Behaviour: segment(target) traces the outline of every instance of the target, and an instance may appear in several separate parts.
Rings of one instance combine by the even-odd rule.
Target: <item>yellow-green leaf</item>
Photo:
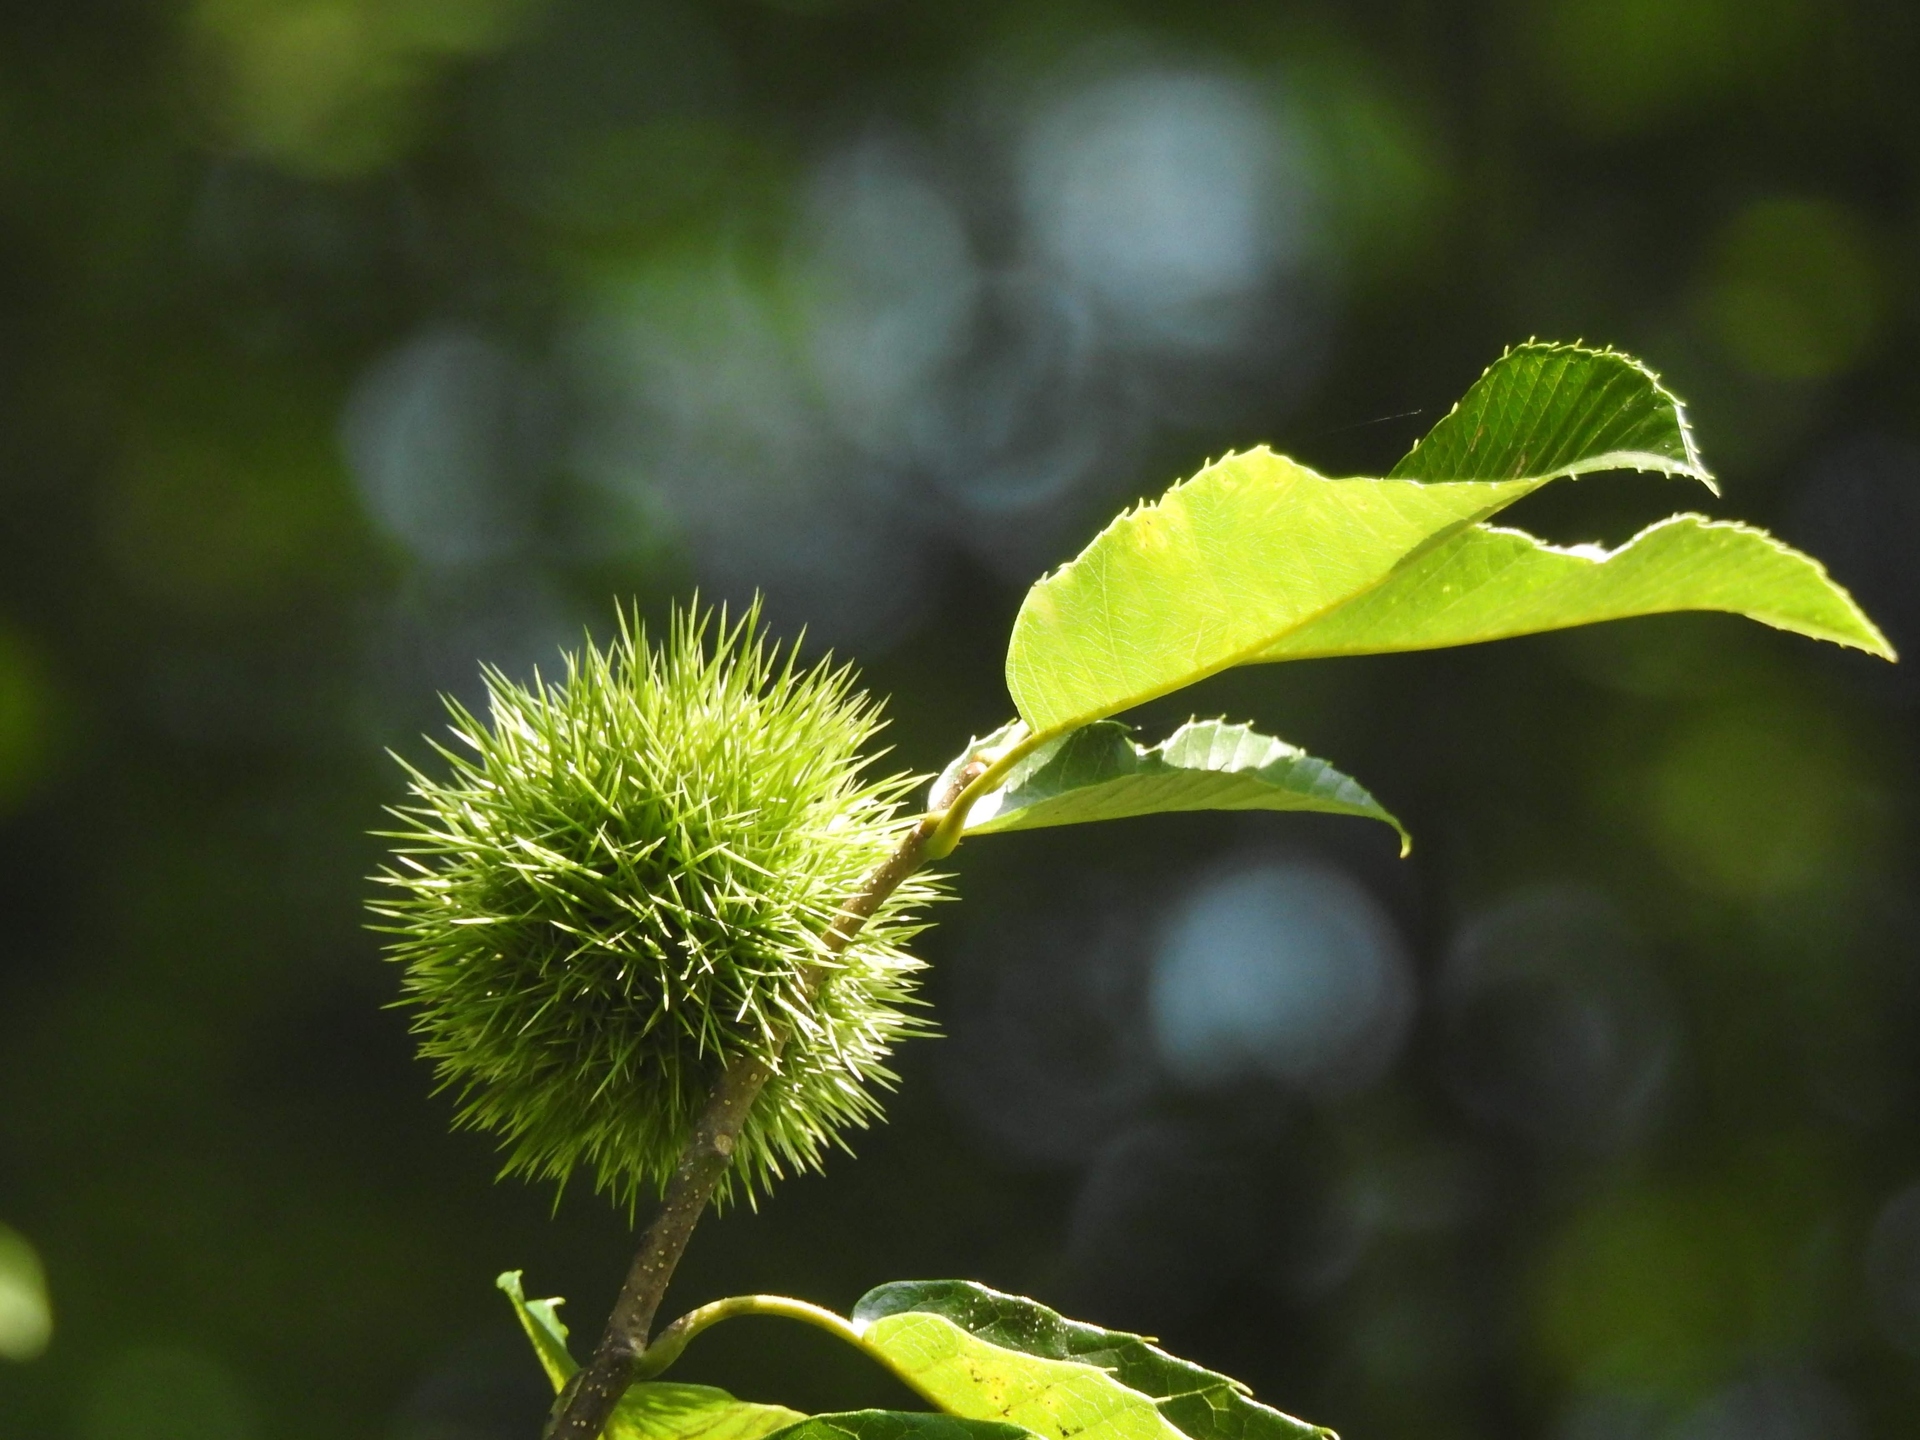
[[[1885,639],[1817,563],[1749,527],[1681,515],[1655,526],[1618,551],[1555,546],[1485,523],[1496,512],[1554,478],[1628,467],[1690,477],[1711,485],[1678,401],[1644,365],[1617,352],[1531,343],[1507,352],[1384,480],[1330,480],[1263,449],[1228,457],[1109,525],[1076,559],[1033,586],[1015,622],[1007,659],[1008,685],[1023,722],[1041,739],[1070,731],[1242,663],[1447,646],[1662,611],[1718,609],[1891,658]]]
[[[804,1414],[782,1406],[739,1401],[723,1389],[709,1386],[643,1380],[630,1386],[622,1397],[604,1434],[605,1440],[762,1440],[808,1419]]]
[[[1071,1321],[1041,1304],[964,1281],[896,1282],[867,1293],[852,1312],[864,1346],[882,1357],[921,1393],[954,1415],[1010,1421],[1049,1440],[1332,1440],[1331,1433],[1260,1404],[1229,1378],[1168,1355],[1138,1336]]]
[[[1663,612],[1698,610],[1736,613],[1781,629],[1894,659],[1886,638],[1816,561],[1753,527],[1681,514],[1658,522],[1613,551],[1593,546],[1554,547],[1518,530],[1482,525],[1469,528],[1414,559],[1384,584],[1285,636],[1258,657],[1264,661],[1438,648]]]
[[[940,1413],[867,1410],[812,1416],[779,1433],[776,1440],[1034,1440],[1030,1432],[1010,1423],[971,1419]]]
[[[1407,480],[1329,479],[1263,448],[1226,457],[1149,504],[1116,518],[1076,559],[1032,587],[1015,621],[1007,661],[1007,682],[1019,714],[1036,734],[1051,734],[1101,719],[1253,658],[1293,629],[1382,582],[1409,554],[1497,511],[1543,484],[1545,477],[1510,481],[1430,484]]]

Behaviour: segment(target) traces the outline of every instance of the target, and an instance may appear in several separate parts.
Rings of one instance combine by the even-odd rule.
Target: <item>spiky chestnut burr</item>
[[[506,1171],[563,1182],[578,1168],[626,1208],[664,1189],[720,1076],[731,1062],[756,1059],[771,1072],[741,1128],[716,1198],[753,1198],[787,1170],[819,1167],[826,1144],[877,1115],[891,1045],[926,1028],[912,1015],[915,961],[905,949],[938,885],[921,873],[904,880],[839,950],[822,939],[848,899],[900,842],[911,777],[867,778],[864,751],[882,722],[846,667],[800,667],[793,651],[768,643],[755,610],[733,622],[689,610],[674,616],[659,647],[625,616],[613,644],[567,655],[564,680],[523,686],[488,670],[490,724],[449,702],[458,750],[436,745],[449,773],[438,780],[408,765],[411,793],[378,903],[422,1050],[458,1101],[458,1123],[502,1136]]]

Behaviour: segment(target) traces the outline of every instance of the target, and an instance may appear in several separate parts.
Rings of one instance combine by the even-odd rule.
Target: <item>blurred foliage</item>
[[[1652,132],[1673,121],[1729,103],[1757,103],[1812,78],[1802,66],[1821,41],[1830,41],[1830,26],[1817,8],[1803,0],[1703,0],[1675,5],[1652,0],[1545,0],[1535,18],[1542,76],[1551,84],[1556,104],[1576,128],[1599,137]]]
[[[52,1315],[43,1268],[36,1253],[24,1238],[5,1226],[0,1226],[0,1360],[23,1361],[35,1359],[44,1351],[52,1336]]]
[[[459,61],[497,50],[510,40],[517,23],[539,0],[286,0],[201,0],[192,6],[189,34],[201,62],[189,88],[191,98],[204,106],[221,140],[301,172],[327,177],[362,174],[398,160],[413,146],[442,70]]]
[[[1264,441],[1329,474],[1377,474],[1512,340],[1587,337],[1645,356],[1686,400],[1733,513],[1823,557],[1907,654],[1920,653],[1920,389],[1915,370],[1920,17],[1880,0],[954,4],[835,0],[77,0],[9,10],[0,66],[0,1214],[34,1245],[0,1260],[1,1325],[17,1325],[25,1254],[43,1260],[59,1321],[44,1355],[0,1367],[0,1435],[114,1440],[530,1436],[544,1390],[489,1283],[510,1262],[591,1328],[618,1283],[628,1232],[593,1199],[498,1183],[485,1141],[448,1133],[360,917],[395,748],[421,762],[442,689],[475,701],[481,659],[522,677],[624,599],[767,592],[771,622],[857,657],[890,706],[900,761],[929,771],[1006,715],[999,659],[1018,595],[1117,508],[1229,449]],[[960,857],[962,894],[924,943],[943,1040],[906,1047],[892,1120],[826,1173],[701,1233],[671,1304],[748,1290],[801,1294],[841,1309],[884,1276],[964,1274],[1168,1344],[1351,1436],[1890,1436],[1910,1430],[1920,1367],[1920,917],[1913,908],[1915,679],[1712,617],[1675,617],[1461,652],[1260,668],[1141,719],[1162,734],[1196,709],[1252,720],[1359,776],[1422,840],[1409,862],[1357,821],[1264,815],[1016,835]],[[811,1410],[906,1398],[831,1344],[742,1322],[704,1340],[683,1377]],[[1676,503],[1670,481],[1622,479],[1528,499],[1515,522],[1554,539],[1619,541]],[[1283,1048],[1336,1001],[1344,1023],[1310,1055]],[[1183,1062],[1172,1035],[1233,1037],[1217,1065]]]

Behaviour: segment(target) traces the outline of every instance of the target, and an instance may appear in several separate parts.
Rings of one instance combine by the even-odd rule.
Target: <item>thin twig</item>
[[[716,1082],[666,1190],[660,1210],[647,1229],[603,1335],[589,1363],[574,1375],[558,1399],[542,1440],[598,1440],[625,1390],[632,1384],[660,1304],[698,1220],[730,1165],[735,1145],[761,1091],[774,1072],[766,1060],[743,1055],[728,1063]],[[840,954],[893,891],[922,864],[939,819],[938,813],[921,818],[890,855],[865,878],[859,891],[847,901],[820,939],[830,955]]]

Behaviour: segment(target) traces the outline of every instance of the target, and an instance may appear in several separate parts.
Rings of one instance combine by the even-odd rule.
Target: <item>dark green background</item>
[[[658,616],[672,596],[767,593],[774,624],[855,657],[892,706],[899,761],[925,771],[1007,717],[1000,646],[1027,579],[1072,553],[1109,513],[1232,447],[1267,441],[1330,473],[1381,473],[1508,342],[1586,337],[1642,354],[1688,400],[1725,501],[1642,477],[1561,486],[1514,517],[1559,540],[1617,539],[1682,506],[1758,521],[1822,556],[1904,649],[1920,647],[1920,373],[1915,370],[1920,11],[1892,0],[1545,0],[1469,5],[563,0],[77,0],[8,9],[0,50],[0,1218],[39,1250],[57,1318],[43,1357],[0,1364],[0,1436],[86,1440],[532,1436],[541,1387],[491,1277],[511,1266],[595,1327],[631,1246],[627,1221],[591,1195],[495,1183],[489,1143],[449,1133],[362,915],[380,818],[444,688],[470,693],[481,660],[523,673],[630,597]],[[1911,1433],[1920,1386],[1920,919],[1914,908],[1914,677],[1721,617],[1679,617],[1461,652],[1244,672],[1140,718],[1155,729],[1197,710],[1254,719],[1358,775],[1415,833],[1412,860],[1358,820],[1178,818],[983,841],[955,857],[962,896],[924,943],[943,1040],[909,1047],[888,1125],[763,1207],[703,1227],[672,1304],[761,1289],[843,1306],[883,1279],[963,1274],[1148,1333],[1355,1440],[1549,1436],[1564,1440],[1807,1440]],[[1253,1064],[1183,1081],[1150,1044],[1148,980],[1181,897],[1246,872],[1345,877],[1404,947],[1417,1008],[1373,1079],[1305,1087]],[[753,1320],[702,1339],[683,1369],[751,1396],[828,1409],[899,1397],[826,1339]],[[1484,992],[1463,979],[1492,934],[1512,971]]]

